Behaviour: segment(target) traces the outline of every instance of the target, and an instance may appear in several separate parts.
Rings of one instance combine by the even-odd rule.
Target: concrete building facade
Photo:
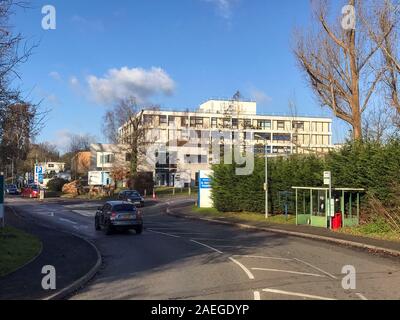
[[[212,164],[220,157],[211,151],[213,144],[234,146],[240,144],[242,150],[251,150],[255,154],[262,155],[266,154],[274,155],[299,153],[304,154],[314,153],[321,154],[326,153],[335,148],[332,141],[332,119],[328,118],[288,116],[273,116],[257,114],[257,102],[247,101],[209,100],[201,105],[195,112],[151,110],[145,110],[141,113],[142,124],[150,134],[146,136],[146,149],[150,150],[149,145],[157,145],[159,149],[156,153],[165,152],[164,159],[168,160],[160,165],[158,161],[149,161],[149,153],[140,159],[141,170],[154,172],[156,183],[160,185],[174,185],[196,181],[196,173],[200,170],[209,170]],[[127,124],[119,129],[122,144],[128,137],[132,129]]]

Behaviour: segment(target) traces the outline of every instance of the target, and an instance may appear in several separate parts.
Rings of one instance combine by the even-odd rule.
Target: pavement
[[[327,300],[331,299],[350,300],[400,299],[400,259],[390,256],[372,254],[366,251],[314,239],[299,238],[288,234],[240,228],[232,225],[173,217],[166,214],[168,210],[186,210],[194,201],[182,199],[148,203],[144,209],[145,230],[141,236],[132,232],[107,236],[102,232],[96,232],[93,226],[94,214],[99,203],[82,201],[58,201],[39,203],[34,200],[15,198],[7,202],[24,216],[52,229],[73,232],[92,241],[102,254],[103,264],[96,276],[70,298],[74,300],[96,299],[101,300],[124,300],[128,299],[195,300]],[[356,284],[355,288],[347,289],[341,286],[349,266],[354,267]]]
[[[388,254],[395,256],[400,257],[400,242],[390,241],[358,236],[337,232],[323,228],[318,228],[305,225],[298,226],[289,224],[281,224],[253,221],[249,221],[243,222],[243,220],[233,218],[219,217],[206,217],[192,211],[192,206],[188,206],[184,207],[177,207],[170,211],[169,214],[174,216],[199,220],[199,219],[212,222],[235,225],[242,228],[263,230],[291,235],[301,237],[332,242],[347,246],[351,246],[368,250],[373,253]]]
[[[22,230],[39,238],[42,242],[43,248],[39,256],[35,258],[32,262],[7,276],[0,279],[0,300],[37,300],[44,299],[52,295],[56,295],[68,287],[77,280],[85,276],[96,265],[98,257],[95,249],[87,242],[78,237],[36,223],[34,219],[24,218],[12,211],[9,208],[6,212],[6,220],[7,224]],[[56,267],[56,285],[57,289],[53,291],[47,291],[42,288],[41,283],[44,276],[41,272],[43,267],[49,265]]]

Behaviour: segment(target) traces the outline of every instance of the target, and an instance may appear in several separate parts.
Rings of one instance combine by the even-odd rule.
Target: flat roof
[[[237,114],[233,113],[232,116],[235,117],[262,118],[291,118],[295,120],[298,119],[321,119],[333,122],[332,118],[325,116],[308,115],[302,114],[293,115],[273,113],[269,114],[249,114],[243,113]],[[222,113],[209,112],[197,110],[195,111],[173,110],[159,109],[160,110],[143,109],[142,111],[145,113],[159,114],[160,113],[171,114],[171,115],[175,114],[184,115],[184,114],[191,115],[197,115],[206,117],[215,116],[224,116],[224,114]]]

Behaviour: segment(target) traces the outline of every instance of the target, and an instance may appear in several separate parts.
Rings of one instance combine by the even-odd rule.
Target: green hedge
[[[390,203],[398,189],[394,186],[400,186],[400,140],[394,140],[384,145],[370,142],[360,143],[348,143],[340,150],[329,154],[323,157],[319,157],[312,155],[294,155],[287,158],[281,157],[268,159],[269,175],[269,199],[272,212],[280,211],[282,206],[279,202],[279,191],[292,191],[291,186],[303,186],[318,187],[323,185],[323,171],[328,170],[332,171],[334,187],[342,187],[365,188],[368,194],[373,195],[384,203]],[[214,171],[212,196],[217,210],[224,212],[265,212],[265,194],[263,187],[265,180],[265,165],[264,158],[256,158],[254,174],[247,176],[237,176],[235,171],[236,165],[216,165],[212,167]]]
[[[49,181],[47,185],[47,189],[50,191],[59,192],[61,192],[63,187],[68,181],[61,178],[53,178],[53,179]]]

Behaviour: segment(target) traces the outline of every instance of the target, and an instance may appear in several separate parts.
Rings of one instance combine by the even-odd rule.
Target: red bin
[[[333,230],[337,230],[341,228],[342,226],[342,215],[339,211],[339,213],[336,213],[334,217],[332,219],[332,228]]]

